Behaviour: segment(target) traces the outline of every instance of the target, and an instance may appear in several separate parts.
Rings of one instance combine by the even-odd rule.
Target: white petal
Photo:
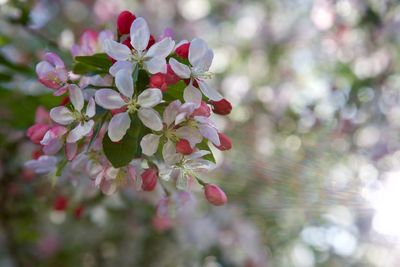
[[[189,155],[185,156],[185,159],[192,160],[200,158],[206,155],[211,154],[211,152],[206,150],[200,150],[198,151],[197,151]]]
[[[211,66],[214,55],[212,51],[212,50],[209,49],[204,55],[204,56],[199,59],[196,66],[194,66],[194,69],[196,72],[203,73],[209,70],[210,66]]]
[[[125,96],[131,99],[134,91],[133,79],[131,74],[132,73],[125,69],[118,71],[115,77],[115,82],[116,86],[121,93]]]
[[[197,128],[195,128],[187,126],[185,126],[178,128],[176,131],[177,136],[181,138],[181,139],[185,139],[188,140],[191,146],[192,147],[201,142],[203,138],[201,134]]]
[[[193,103],[196,104],[196,108],[200,106],[202,98],[202,94],[201,91],[190,84],[185,88],[183,97],[184,97],[185,102]]]
[[[150,36],[150,32],[147,23],[143,18],[140,17],[135,19],[131,26],[130,31],[131,44],[136,50],[141,52],[145,50],[148,44]]]
[[[59,124],[63,125],[67,125],[73,122],[74,120],[74,118],[70,110],[63,106],[58,106],[60,107],[56,107],[50,110],[50,116],[52,120]]]
[[[82,91],[78,86],[74,85],[70,85],[68,89],[69,91],[69,97],[75,109],[80,112],[82,110],[84,103],[84,99]]]
[[[181,113],[177,115],[175,119],[175,125],[177,125],[186,120],[187,113]]]
[[[165,38],[151,46],[147,53],[146,54],[147,57],[161,57],[166,58],[172,51],[174,47],[175,43],[170,37],[166,38]]]
[[[181,104],[180,100],[176,100],[172,102],[165,108],[163,115],[163,122],[168,126],[173,123],[179,111],[179,106],[180,108]]]
[[[109,89],[99,89],[95,94],[95,100],[97,104],[106,109],[117,109],[122,107],[126,105],[125,101],[124,101],[119,93],[113,90]]]
[[[191,72],[190,68],[186,65],[179,62],[175,59],[174,58],[170,58],[169,63],[172,69],[175,73],[175,74],[181,78],[185,79],[190,78]]]
[[[162,101],[162,93],[160,89],[156,88],[151,88],[144,90],[138,97],[138,101],[137,103],[142,107],[148,108],[153,107],[158,104]]]
[[[86,113],[84,114],[90,118],[91,118],[95,115],[95,111],[96,107],[95,106],[95,102],[93,97],[91,97],[88,102],[88,104],[86,108]]]
[[[188,191],[189,189],[189,177],[182,171],[181,171],[178,176],[176,181],[176,185],[177,189],[185,191]]]
[[[147,134],[147,135],[143,137],[140,143],[142,150],[143,154],[147,155],[148,156],[152,156],[157,150],[159,143],[160,136],[159,135],[151,134]]]
[[[208,125],[202,124],[201,123],[198,127],[199,130],[202,135],[213,143],[214,145],[219,146],[220,146],[220,141],[217,130],[215,128]]]
[[[160,116],[154,109],[148,108],[140,108],[138,112],[138,115],[143,124],[147,127],[155,131],[161,131],[163,127],[163,125]]]
[[[74,143],[78,141],[90,133],[94,125],[94,121],[92,120],[89,121],[82,124],[80,122],[74,129],[70,131],[67,137],[67,143]]]
[[[167,71],[167,67],[165,58],[158,57],[154,57],[147,60],[144,63],[144,65],[145,69],[152,74],[159,73],[166,73]]]
[[[133,72],[134,66],[135,64],[132,63],[128,61],[117,61],[110,67],[109,72],[112,76],[116,76],[116,73],[121,70],[123,69],[127,70],[131,73]]]
[[[172,141],[168,140],[166,144],[163,147],[163,148],[162,152],[165,163],[169,165],[172,165],[178,162],[181,158],[181,154],[176,153],[176,150],[175,145]]]
[[[215,168],[216,166],[217,165],[212,162],[204,159],[196,159],[198,160],[188,162],[186,165],[188,167],[193,170],[197,170],[200,171],[202,170],[209,171]]]
[[[206,43],[201,39],[196,38],[191,41],[189,48],[189,61],[194,67],[198,65],[199,65],[199,63],[203,61],[203,59],[209,50],[209,49]]]
[[[117,142],[121,140],[123,138],[130,126],[131,121],[128,113],[126,112],[122,112],[124,113],[115,114],[117,115],[113,116],[109,124],[108,129],[108,135],[113,142]]]
[[[106,39],[103,43],[103,49],[109,56],[118,61],[124,61],[128,60],[131,56],[132,55],[130,50],[126,45],[122,44],[110,39]]]
[[[201,90],[205,96],[214,101],[218,101],[222,99],[223,98],[219,92],[212,88],[207,85],[207,83],[202,80],[198,79],[196,80]]]

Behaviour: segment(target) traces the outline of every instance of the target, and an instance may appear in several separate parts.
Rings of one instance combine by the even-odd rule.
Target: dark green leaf
[[[103,151],[107,158],[115,168],[126,166],[129,162],[135,158],[140,157],[142,153],[140,145],[140,141],[145,134],[145,130],[142,124],[136,114],[131,117],[131,125],[123,139],[118,142],[112,142],[107,133],[103,139]]]
[[[106,54],[94,54],[96,55],[88,56],[81,56],[75,57],[75,62],[72,69],[75,74],[83,74],[88,75],[103,74],[108,73],[110,67],[111,67],[112,63]]]
[[[197,145],[197,149],[198,148],[201,150],[205,150],[210,152],[210,154],[203,156],[203,158],[210,161],[214,163],[216,163],[216,161],[210,148],[207,140],[205,139],[203,139],[203,141]]]
[[[164,93],[164,100],[169,101],[173,101],[177,99],[183,101],[183,92],[186,87],[186,85],[183,81],[179,81],[178,83],[168,86],[168,90],[165,92]]]

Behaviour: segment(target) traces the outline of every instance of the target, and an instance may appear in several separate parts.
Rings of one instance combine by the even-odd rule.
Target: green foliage
[[[214,156],[209,146],[209,142],[205,139],[203,139],[203,141],[197,145],[197,149],[198,148],[201,150],[205,150],[210,152],[210,154],[203,156],[203,158],[210,161],[214,163],[216,163],[215,157]]]
[[[183,98],[183,92],[186,86],[186,84],[182,81],[180,81],[177,83],[169,86],[168,89],[163,95],[164,100],[169,101],[173,101],[177,99],[181,100],[179,101],[184,101]]]
[[[140,141],[145,134],[145,129],[143,125],[136,114],[131,117],[131,123],[130,127],[124,137],[118,142],[112,142],[107,133],[103,139],[103,151],[107,158],[115,168],[126,166],[130,161],[141,156],[142,150],[141,152]]]
[[[109,69],[112,65],[111,61],[105,53],[101,53],[99,54],[95,54],[91,56],[79,56],[75,57],[75,62],[72,69],[75,74],[87,75],[104,74],[108,73]]]

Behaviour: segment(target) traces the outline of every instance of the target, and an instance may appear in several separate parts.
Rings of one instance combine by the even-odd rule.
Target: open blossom
[[[109,39],[105,40],[103,44],[104,51],[111,57],[117,61],[110,69],[110,74],[115,76],[118,71],[122,69],[127,69],[132,72],[137,63],[149,72],[153,74],[160,72],[165,74],[167,70],[166,58],[172,51],[175,43],[171,38],[167,37],[151,46],[147,51],[147,48],[150,37],[150,32],[147,23],[144,19],[139,17],[134,20],[130,29],[130,43],[133,49],[131,50],[128,46]]]
[[[186,107],[182,105],[179,100],[175,100],[168,105],[164,110],[162,122],[163,122],[163,127],[158,134],[151,133],[144,136],[140,143],[143,153],[148,156],[152,156],[157,150],[160,142],[160,137],[166,137],[168,145],[172,144],[173,145],[182,138],[187,138],[191,144],[192,147],[197,144],[201,142],[202,138],[201,134],[194,128],[186,125],[180,125],[181,121],[177,120],[177,116],[181,114],[186,112]],[[192,110],[194,107],[192,105]]]
[[[126,110],[113,116],[109,124],[108,131],[108,135],[113,142],[117,142],[123,138],[131,123],[130,114],[137,113],[139,118],[145,126],[155,131],[159,131],[163,128],[161,119],[158,113],[152,108],[162,101],[162,94],[160,90],[155,88],[149,88],[140,93],[137,97],[134,91],[134,85],[132,77],[129,71],[125,70],[121,70],[116,76],[115,82],[119,92],[109,89],[101,89],[97,91],[95,95],[96,103],[108,110],[120,109],[122,108]]]
[[[68,79],[68,73],[65,67],[64,63],[60,57],[54,53],[49,52],[44,55],[44,61],[39,62],[36,66],[36,72],[38,76],[41,83],[47,87],[53,89],[58,89],[54,94],[60,94],[64,93],[64,88]]]
[[[201,93],[196,90],[192,85],[196,82],[203,94],[211,100],[218,101],[222,99],[222,96],[214,89],[208,86],[205,81],[210,75],[208,71],[211,65],[213,58],[213,54],[212,50],[208,48],[207,44],[201,39],[195,39],[190,42],[188,57],[191,66],[188,66],[177,61],[176,59],[172,58],[169,61],[169,63],[176,74],[180,77],[184,79],[190,79],[190,84],[185,90],[184,94],[186,95],[186,98],[190,98],[190,102],[193,102],[200,105],[201,99]]]
[[[195,152],[190,155],[184,156],[176,153],[175,147],[169,146],[165,146],[163,153],[165,158],[169,158],[169,163],[172,163],[171,167],[178,171],[176,183],[177,188],[183,190],[188,190],[189,188],[190,181],[197,177],[200,172],[209,171],[215,168],[216,165],[212,162],[208,160],[202,158],[202,157],[211,153],[209,151],[201,150]]]
[[[91,30],[86,30],[81,36],[78,44],[74,44],[71,49],[71,53],[73,57],[80,56],[85,56],[92,55],[94,54],[103,52],[102,46],[103,42],[107,39],[113,39],[113,34],[112,32],[108,30],[103,30],[105,31],[98,32]]]
[[[93,128],[94,124],[93,118],[95,114],[95,103],[93,98],[90,98],[87,105],[85,111],[83,110],[84,106],[84,99],[82,91],[78,86],[74,85],[69,85],[69,94],[70,100],[74,108],[71,110],[64,106],[60,106],[52,109],[50,113],[51,118],[56,122],[62,125],[67,125],[75,127],[68,133],[66,141],[68,143],[74,143],[90,133]]]

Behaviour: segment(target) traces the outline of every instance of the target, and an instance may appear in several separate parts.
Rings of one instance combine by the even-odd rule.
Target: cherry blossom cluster
[[[35,67],[40,83],[54,91],[54,96],[60,97],[60,105],[48,111],[42,107],[37,108],[36,123],[28,129],[27,135],[38,147],[31,160],[25,166],[38,173],[59,176],[68,171],[74,171],[82,173],[93,181],[93,185],[101,189],[105,194],[112,194],[120,188],[131,185],[138,190],[151,191],[158,187],[168,193],[173,190],[188,190],[197,184],[203,187],[206,200],[215,205],[224,205],[227,200],[225,193],[217,185],[207,183],[200,177],[200,173],[209,171],[215,168],[215,161],[209,146],[212,145],[222,151],[232,148],[231,140],[223,133],[218,130],[211,118],[212,114],[229,115],[233,106],[206,82],[212,76],[209,71],[213,58],[213,52],[204,41],[198,38],[177,43],[173,40],[171,31],[167,30],[158,39],[151,35],[147,22],[128,11],[124,11],[119,16],[117,22],[118,32],[116,38],[111,31],[96,32],[91,30],[84,32],[78,43],[73,46],[71,51],[75,62],[72,70],[68,70],[62,59],[54,53],[46,53],[41,62]]]

